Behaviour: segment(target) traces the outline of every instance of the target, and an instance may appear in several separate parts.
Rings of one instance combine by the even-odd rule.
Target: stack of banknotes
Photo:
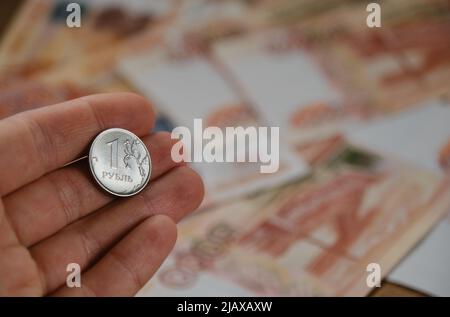
[[[156,107],[158,115],[157,129],[170,130],[178,125],[192,128],[194,118],[201,118],[206,125],[223,127],[250,126],[280,126],[280,169],[274,174],[261,174],[257,163],[196,163],[192,165],[202,175],[206,188],[206,198],[200,210],[180,223],[178,241],[173,251],[152,280],[139,292],[139,296],[365,296],[375,289],[368,281],[370,263],[380,266],[382,277],[433,295],[450,295],[450,195],[450,2],[446,0],[379,0],[382,10],[382,28],[370,28],[366,25],[368,0],[143,0],[124,1],[110,0],[78,1],[82,8],[82,28],[69,28],[66,23],[68,1],[48,0],[25,0],[0,43],[0,116],[97,92],[132,91],[145,95]]]

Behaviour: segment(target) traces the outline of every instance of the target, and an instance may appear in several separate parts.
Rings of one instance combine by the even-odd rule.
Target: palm
[[[88,144],[101,130],[111,127],[122,127],[142,136],[150,130],[153,123],[153,113],[149,105],[141,98],[131,94],[116,94],[90,96],[61,104],[25,112],[0,120],[0,137],[2,175],[0,181],[0,295],[133,295],[154,273],[170,251],[176,239],[176,228],[174,223],[198,206],[203,194],[201,179],[188,167],[175,164],[170,158],[171,140],[169,134],[159,133],[148,135],[142,138],[148,147],[153,163],[152,180],[148,187],[138,195],[128,199],[115,199],[98,188],[90,177],[85,159],[69,165],[65,165],[85,153]],[[78,263],[82,269],[81,288],[67,288],[66,283],[68,263]]]

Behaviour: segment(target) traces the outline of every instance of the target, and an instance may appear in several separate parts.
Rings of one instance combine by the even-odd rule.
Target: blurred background
[[[0,2],[0,117],[92,93],[122,91],[133,91],[144,95],[154,104],[158,114],[156,130],[169,130],[180,125],[193,128],[193,118],[202,118],[205,126],[280,126],[280,170],[273,174],[261,174],[257,163],[193,163],[205,181],[206,199],[198,212],[181,223],[179,237],[175,249],[156,275],[140,292],[139,296],[244,296],[261,295],[284,296],[450,296],[450,182],[450,0],[393,0],[375,1],[353,0],[142,0],[125,1],[111,0],[77,1],[81,9],[81,27],[69,27],[67,5],[73,1],[50,0]],[[367,7],[373,1],[381,6],[381,27],[369,28]],[[380,268],[381,288],[373,286],[371,263]]]

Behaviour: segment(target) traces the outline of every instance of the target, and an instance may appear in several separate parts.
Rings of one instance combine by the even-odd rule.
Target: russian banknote
[[[162,48],[122,61],[120,71],[136,89],[152,100],[160,111],[173,121],[175,125],[189,128],[193,137],[195,133],[194,119],[202,119],[202,128],[218,127],[225,131],[227,127],[257,127],[266,125],[246,102],[238,96],[228,81],[222,76],[220,71],[208,57],[202,53],[178,54],[167,48]],[[221,163],[193,162],[192,166],[199,171],[204,179],[207,191],[205,203],[222,201],[272,187],[304,175],[307,171],[307,165],[300,160],[296,160],[293,154],[286,148],[282,146],[279,153],[274,153],[280,157],[280,167],[278,171],[272,174],[260,174],[260,162],[239,163],[234,161]],[[202,136],[204,131],[199,131]]]
[[[439,174],[444,174],[449,172],[450,152],[450,106],[441,100],[435,99],[392,116],[378,119],[366,124],[365,126],[357,129],[348,129],[347,134],[348,138],[354,143],[387,155],[392,156],[410,162]]]
[[[79,58],[105,50],[114,51],[119,49],[124,41],[147,32],[171,17],[175,8],[174,1],[130,1],[126,3],[112,0],[89,1],[80,1],[82,28],[69,28],[66,24],[68,1],[52,0],[32,0],[25,2],[1,44],[0,49],[0,68],[7,81],[11,82],[15,77],[32,77],[56,68],[60,68],[69,63],[76,64]]]
[[[341,146],[327,155],[328,159],[317,165],[309,178],[277,188],[265,194],[233,203],[192,216],[180,225],[179,237],[175,249],[154,277],[140,292],[139,296],[217,296],[261,295],[284,296],[360,296],[368,294],[372,289],[367,282],[368,275],[367,266],[371,263],[377,263],[381,269],[381,278],[387,275],[396,263],[414,246],[450,207],[449,185],[447,180],[427,170],[383,157],[342,142]]]
[[[365,127],[348,135],[354,142],[387,154],[415,164],[438,174],[450,176],[449,164],[450,160],[450,106],[443,100],[437,99],[427,104],[418,106],[403,113],[387,118],[376,120]],[[447,250],[448,238],[450,236],[449,213],[439,222],[427,238],[418,245],[395,269],[387,278],[391,281],[405,285],[429,294],[440,296],[448,296],[450,292],[448,287],[450,279],[448,268],[450,261]]]
[[[218,42],[213,49],[216,60],[226,68],[229,76],[233,79],[240,88],[239,92],[246,98],[268,122],[281,128],[285,139],[292,141],[306,140],[334,134],[341,126],[351,124],[353,115],[345,102],[345,96],[336,84],[330,79],[322,65],[318,62],[314,53],[304,45],[300,34],[296,29],[288,28],[266,30],[236,39]]]

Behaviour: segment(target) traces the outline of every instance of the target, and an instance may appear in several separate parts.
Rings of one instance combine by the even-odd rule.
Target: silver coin
[[[103,189],[112,194],[123,197],[131,196],[140,192],[147,184],[150,178],[152,168],[150,155],[144,143],[134,134],[124,129],[116,128],[112,128],[102,132],[96,137],[92,143],[89,154],[89,162],[91,171],[96,181]]]

